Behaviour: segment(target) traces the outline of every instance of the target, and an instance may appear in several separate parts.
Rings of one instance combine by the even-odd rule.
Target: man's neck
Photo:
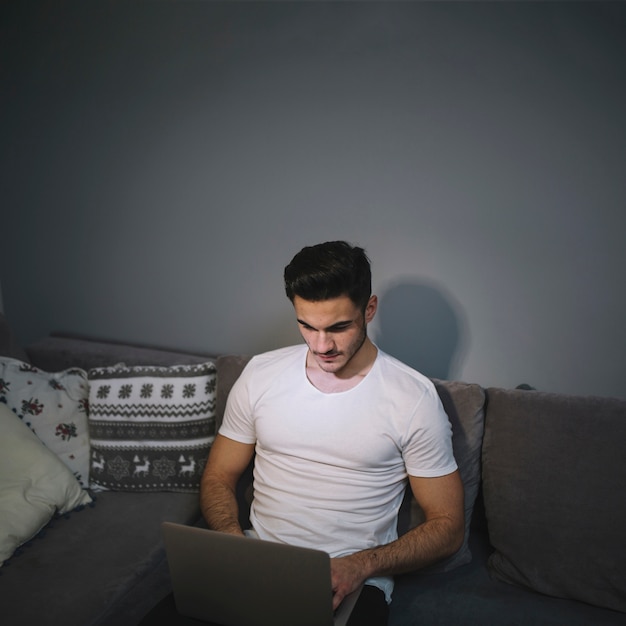
[[[346,365],[337,372],[327,372],[322,370],[309,351],[307,354],[306,367],[307,376],[311,384],[324,393],[339,393],[356,387],[367,375],[372,368],[377,356],[378,351],[375,345],[366,337],[364,343]]]

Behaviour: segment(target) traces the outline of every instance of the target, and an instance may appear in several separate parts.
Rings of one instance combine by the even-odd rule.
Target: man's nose
[[[333,337],[329,333],[319,332],[315,339],[315,352],[323,354],[330,352],[334,349],[334,341]]]

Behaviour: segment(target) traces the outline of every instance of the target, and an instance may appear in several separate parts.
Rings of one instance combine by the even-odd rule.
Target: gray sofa
[[[397,577],[390,625],[479,624],[626,624],[626,506],[623,494],[626,476],[623,446],[626,439],[626,401],[515,390],[489,389],[459,382],[435,381],[453,426],[454,444],[466,491],[466,544],[451,558],[427,571]],[[160,535],[161,520],[201,525],[197,493],[136,493],[109,491],[96,494],[94,504],[52,521],[38,537],[23,547],[0,569],[0,605],[6,626],[32,625],[133,625],[169,591],[169,578]],[[165,365],[206,362],[208,355],[196,355],[57,336],[48,337],[21,350],[4,326],[0,333],[0,356],[19,357],[48,372],[77,367],[87,370],[123,362],[129,365]],[[217,356],[217,419],[219,424],[228,391],[248,359],[242,356]],[[420,521],[419,507],[408,497],[399,517],[400,532]],[[242,520],[245,516],[247,484],[241,484]]]

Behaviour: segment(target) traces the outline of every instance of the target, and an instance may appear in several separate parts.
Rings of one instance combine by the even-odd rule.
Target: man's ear
[[[374,318],[377,310],[378,304],[378,299],[376,295],[372,295],[369,300],[366,306],[364,318],[366,323],[369,324]]]

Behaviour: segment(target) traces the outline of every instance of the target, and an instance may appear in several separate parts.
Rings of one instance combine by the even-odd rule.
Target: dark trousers
[[[363,589],[348,622],[348,626],[387,626],[389,610],[383,592],[372,586],[366,585]],[[160,626],[165,623],[171,626],[219,626],[219,625],[200,621],[192,618],[182,616],[177,612],[172,593],[159,603],[144,617],[138,626]]]
[[[353,610],[348,621],[348,626],[386,626],[388,621],[389,609],[383,592],[379,589],[369,585],[365,585]]]

